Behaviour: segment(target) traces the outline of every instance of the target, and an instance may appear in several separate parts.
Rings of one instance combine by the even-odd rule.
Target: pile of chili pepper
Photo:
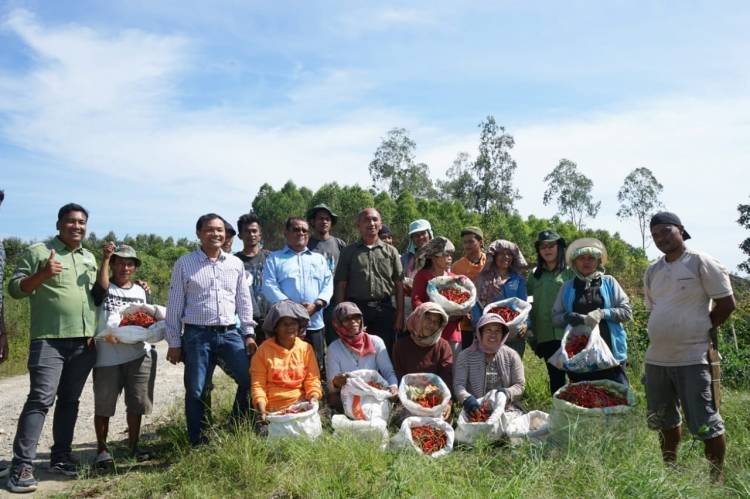
[[[433,384],[429,384],[424,387],[412,386],[407,386],[407,392],[410,400],[425,408],[432,408],[438,406],[442,402],[443,398],[439,388]]]
[[[489,313],[499,314],[505,322],[510,322],[518,316],[520,313],[508,307],[495,307],[490,309]]]
[[[444,448],[447,444],[447,436],[445,431],[428,425],[416,426],[411,428],[412,440],[424,454],[430,455]]]
[[[138,312],[134,313],[125,315],[120,322],[119,326],[128,326],[133,325],[148,328],[156,322],[154,318],[143,312]]]
[[[492,409],[486,404],[482,404],[479,409],[473,412],[469,417],[469,423],[482,423],[488,420],[492,413]]]
[[[584,335],[569,335],[565,346],[565,350],[569,358],[581,352],[586,346],[588,342],[588,337]]]
[[[442,296],[451,301],[455,303],[460,304],[465,303],[470,298],[471,294],[466,291],[462,291],[454,287],[444,287],[438,291]]]
[[[366,381],[366,384],[370,386],[379,390],[387,390],[387,387],[386,387],[375,381]]]
[[[599,408],[612,407],[620,405],[626,405],[627,401],[624,397],[614,394],[605,388],[588,383],[582,383],[569,386],[558,395],[559,398],[581,407],[588,408]]]
[[[305,404],[300,404],[298,405],[289,407],[289,408],[273,413],[274,415],[281,416],[294,414],[298,414],[309,410],[309,407]]]

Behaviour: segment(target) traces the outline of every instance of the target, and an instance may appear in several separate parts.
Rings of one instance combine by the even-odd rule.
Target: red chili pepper
[[[505,322],[510,322],[518,316],[520,313],[508,307],[495,307],[490,309],[489,313],[493,313],[497,314],[501,316]]]
[[[565,346],[565,350],[569,358],[581,352],[586,346],[588,342],[588,337],[584,335],[569,335]]]
[[[375,381],[367,381],[366,384],[370,386],[379,390],[387,390],[387,387],[386,387]]]
[[[444,448],[447,444],[447,436],[445,431],[428,425],[416,426],[411,428],[412,439],[424,454],[430,455]]]
[[[446,287],[442,288],[438,291],[442,296],[451,301],[460,305],[470,299],[471,293],[457,289],[453,287]]]
[[[119,326],[126,326],[133,325],[148,328],[156,322],[154,318],[143,312],[138,312],[134,313],[125,315],[120,322]]]
[[[612,407],[620,405],[627,405],[627,400],[622,396],[615,394],[604,388],[588,383],[581,383],[566,387],[557,397],[581,407],[588,408],[597,408]]]
[[[479,409],[473,412],[469,417],[469,422],[473,423],[477,423],[486,422],[489,418],[491,416],[492,412],[491,408],[487,404],[482,404]]]

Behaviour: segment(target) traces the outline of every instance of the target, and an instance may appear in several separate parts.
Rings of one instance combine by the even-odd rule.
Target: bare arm
[[[347,288],[347,281],[341,281],[336,284],[335,291],[335,302],[338,303],[345,301],[346,294]]]
[[[710,313],[710,317],[713,328],[717,328],[727,320],[736,307],[736,303],[733,295],[732,295],[721,298],[714,299],[714,306]]]

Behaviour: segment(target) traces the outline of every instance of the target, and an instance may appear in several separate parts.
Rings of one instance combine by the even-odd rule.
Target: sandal
[[[96,470],[103,472],[113,471],[115,467],[113,459],[109,453],[109,452],[105,450],[99,453],[96,458],[94,465]]]
[[[154,456],[149,452],[137,446],[132,452],[132,456],[139,462],[149,461],[153,459]]]

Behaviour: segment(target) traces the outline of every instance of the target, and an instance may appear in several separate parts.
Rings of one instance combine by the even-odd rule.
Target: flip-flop
[[[138,462],[148,461],[154,458],[151,453],[141,448],[137,447],[137,448],[133,450],[132,455]]]
[[[106,451],[101,451],[97,456],[94,464],[95,468],[99,471],[110,471],[114,469],[114,462],[110,454]]]

